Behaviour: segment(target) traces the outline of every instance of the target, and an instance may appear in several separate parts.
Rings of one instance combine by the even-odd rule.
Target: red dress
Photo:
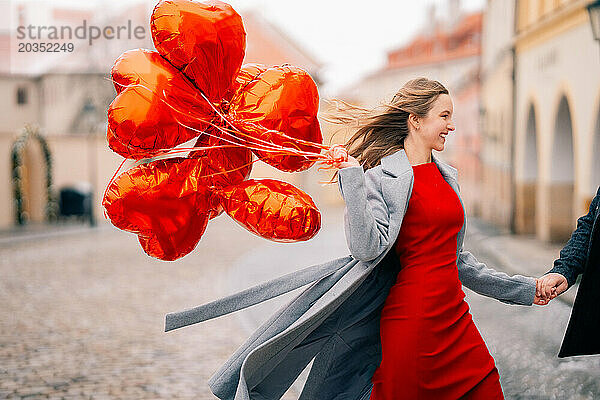
[[[430,399],[483,399],[488,400],[503,399],[498,373],[493,359],[473,322],[458,275],[457,262],[457,236],[463,224],[463,210],[458,196],[442,176],[434,162],[413,166],[414,182],[411,196],[395,246],[401,267],[395,283],[391,288],[381,313],[380,330],[382,349],[382,361],[372,377],[373,387],[369,400]]]

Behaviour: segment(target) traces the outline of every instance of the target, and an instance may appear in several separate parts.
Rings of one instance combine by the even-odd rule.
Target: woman
[[[346,237],[351,255],[307,268],[191,310],[167,315],[167,330],[203,321],[247,307],[312,282],[310,286],[281,308],[250,337],[210,379],[209,385],[214,394],[221,399],[279,399],[309,362],[313,363],[299,400],[365,399],[436,398],[502,398],[495,365],[470,318],[460,283],[479,293],[510,304],[531,305],[535,298],[536,279],[516,275],[512,277],[488,268],[462,249],[466,222],[457,193],[456,170],[436,159],[430,150],[443,150],[446,135],[453,130],[451,102],[446,89],[437,82],[422,78],[409,82],[400,90],[387,110],[374,118],[349,141],[350,153],[347,161],[337,162],[339,188],[346,204],[344,222]],[[335,160],[344,150],[334,146],[330,154]]]
[[[463,225],[464,212],[461,201],[432,160],[432,150],[444,151],[446,136],[455,129],[452,119],[453,105],[447,90],[438,82],[422,78],[408,82],[396,95],[388,112],[357,132],[346,145],[349,147],[358,143],[345,161],[335,165],[344,168],[361,167],[355,155],[371,167],[380,159],[400,147],[410,163],[414,178],[411,195],[394,248],[401,266],[395,283],[391,288],[381,314],[380,329],[382,348],[382,361],[373,376],[373,389],[369,399],[503,399],[498,372],[485,344],[473,322],[462,290],[457,267],[457,236]],[[331,151],[339,157],[340,149]]]

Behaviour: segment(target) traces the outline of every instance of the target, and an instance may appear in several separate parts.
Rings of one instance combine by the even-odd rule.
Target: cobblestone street
[[[263,241],[244,230],[224,215],[211,221],[203,238],[193,253],[181,260],[171,263],[154,260],[144,254],[135,236],[106,226],[82,233],[0,245],[0,321],[0,398],[103,399],[215,399],[207,385],[207,380],[247,337],[236,316],[227,316],[189,328],[168,333],[164,333],[164,317],[166,313],[210,301],[222,295],[227,268],[235,259]]]
[[[226,217],[212,219],[202,240],[192,253],[179,261],[169,263],[151,259],[144,254],[134,236],[106,226],[97,229],[31,240],[5,241],[1,243],[0,279],[0,398],[17,399],[215,399],[206,384],[209,378],[259,324],[297,291],[233,314],[167,333],[163,332],[164,314],[202,304],[288,272],[347,254],[339,208],[323,211],[323,228],[314,239],[305,243],[285,244],[268,242],[251,234]],[[600,399],[600,356],[556,359],[570,312],[569,304],[556,300],[546,307],[510,306],[465,290],[476,323],[497,363],[506,399]],[[464,246],[493,268],[502,269],[487,257],[474,224]],[[304,373],[283,399],[297,399],[303,382]]]

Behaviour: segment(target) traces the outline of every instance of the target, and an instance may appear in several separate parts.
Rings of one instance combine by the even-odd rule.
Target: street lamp
[[[590,19],[593,35],[595,40],[600,41],[600,0],[597,0],[587,5],[587,9]]]

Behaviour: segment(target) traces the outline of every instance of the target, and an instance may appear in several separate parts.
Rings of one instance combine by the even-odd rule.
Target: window
[[[27,104],[28,100],[28,97],[27,88],[23,87],[19,87],[18,89],[17,87],[17,103],[18,105],[22,105]]]

